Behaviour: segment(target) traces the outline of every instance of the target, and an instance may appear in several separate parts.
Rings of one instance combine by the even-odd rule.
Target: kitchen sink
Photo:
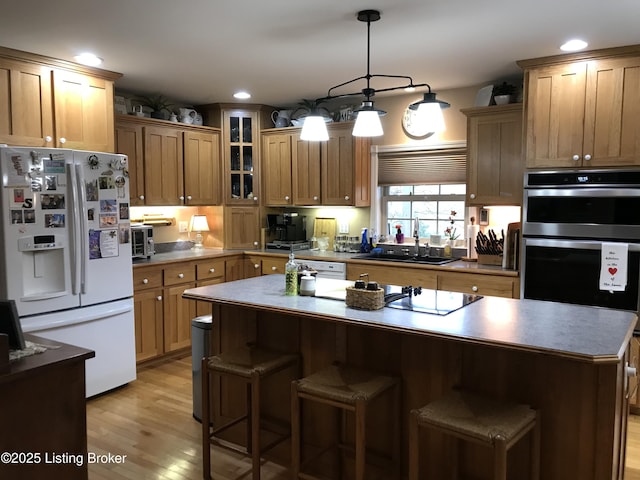
[[[441,265],[446,264],[458,260],[457,258],[433,256],[420,256],[396,254],[389,254],[383,253],[381,254],[364,254],[356,255],[350,258],[356,259],[360,259],[384,261],[418,264]]]

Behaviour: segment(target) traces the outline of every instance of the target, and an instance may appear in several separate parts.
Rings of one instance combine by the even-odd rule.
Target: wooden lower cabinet
[[[273,274],[285,274],[285,266],[288,260],[289,259],[276,258],[270,257],[268,258],[263,258],[261,262],[261,271],[262,275]]]
[[[368,264],[347,263],[347,280],[358,280],[362,274],[368,274],[369,280],[384,284],[421,286],[425,288],[484,295],[511,298],[519,298],[519,278],[510,276],[479,274],[447,271],[435,269],[429,269],[387,266]]]
[[[137,267],[133,269],[134,285],[136,359],[138,363],[190,348],[191,344],[191,322],[194,317],[211,313],[210,303],[183,299],[182,294],[186,289],[219,283],[242,278],[244,259],[240,254],[227,258],[215,257],[174,263],[158,264]]]
[[[640,369],[640,337],[632,337],[630,344],[630,366],[636,368],[637,373],[635,377],[630,377],[629,392],[630,409],[632,413],[640,415],[640,393],[638,390],[640,387],[640,376],[638,376],[638,372]]]

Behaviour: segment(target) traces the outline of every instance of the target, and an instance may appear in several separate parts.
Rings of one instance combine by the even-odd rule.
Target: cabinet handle
[[[254,240],[253,245],[257,247],[259,244],[259,242],[255,241]]]
[[[318,196],[314,196],[313,199],[315,201],[319,200],[318,199]]]
[[[192,200],[192,196],[189,195],[185,198],[187,198],[187,200]]]
[[[183,196],[179,196],[179,199],[182,201],[184,201],[185,197]]]
[[[277,269],[277,267],[276,266],[272,266],[271,269],[272,271],[276,271]]]
[[[146,278],[145,277],[142,281],[143,284],[148,284],[149,282],[150,281]]]
[[[254,268],[257,269],[261,268],[260,267],[260,265],[256,263],[255,265],[254,263]]]
[[[253,199],[256,203],[258,201],[258,197],[256,196],[257,197],[253,197]]]
[[[66,138],[62,137],[59,140],[59,141],[61,144],[65,144],[66,142]]]
[[[581,158],[580,157],[579,155],[573,155],[572,158],[572,160],[577,161]]]
[[[209,271],[209,273],[213,273],[215,272],[215,268],[210,268]]]
[[[144,195],[140,195],[139,198],[140,200],[144,200],[145,199]]]
[[[473,292],[477,292],[478,291],[478,287],[475,285],[474,284],[471,288],[471,289]]]
[[[591,155],[589,154],[585,154],[584,156],[584,160],[586,161],[590,161],[591,159]]]
[[[290,197],[288,195],[283,198],[287,201],[289,201]]]
[[[346,201],[350,200],[350,197],[347,195],[345,195],[344,198]]]
[[[476,195],[472,193],[469,195],[470,199],[475,199],[476,197]]]
[[[177,275],[180,279],[184,278],[184,274],[182,273],[180,273]]]
[[[46,140],[44,141],[48,143],[52,141],[52,137],[48,135],[44,138]]]
[[[158,296],[156,297],[157,301],[161,301],[162,300],[162,296]]]

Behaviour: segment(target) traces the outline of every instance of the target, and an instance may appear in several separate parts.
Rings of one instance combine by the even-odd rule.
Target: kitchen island
[[[318,280],[317,297],[284,296],[284,278],[279,274],[185,290],[184,298],[211,302],[213,310],[212,351],[221,352],[250,341],[282,351],[300,352],[303,360],[303,374],[307,375],[337,361],[400,376],[403,383],[402,449],[406,465],[408,412],[429,402],[456,386],[472,389],[500,399],[527,403],[540,411],[542,420],[541,478],[548,480],[575,478],[583,480],[622,479],[624,467],[627,407],[626,403],[628,346],[637,317],[634,313],[537,301],[485,297],[465,307],[443,316],[385,308],[373,312],[348,308],[343,301],[323,298],[319,295],[333,296],[350,282]],[[431,435],[422,444],[431,461],[421,467],[434,478],[443,478],[447,471],[446,445],[442,437]],[[218,383],[214,395],[215,400],[214,419],[227,418],[237,413],[244,392],[240,387],[225,383],[223,393]],[[328,422],[312,408],[307,408],[304,419],[305,442],[321,442],[331,437],[336,422]],[[461,473],[487,476],[492,460],[479,446],[464,446]],[[284,379],[266,393],[264,408],[277,417],[288,418],[288,388]],[[371,415],[372,421],[368,428],[371,447],[384,451],[390,448],[390,431],[385,414]],[[514,478],[527,478],[528,446],[525,440],[510,452],[509,466]],[[288,463],[286,451],[277,460]]]

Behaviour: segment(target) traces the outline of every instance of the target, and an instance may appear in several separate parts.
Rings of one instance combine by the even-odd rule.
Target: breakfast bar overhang
[[[541,454],[540,477],[549,480],[576,478],[583,480],[623,479],[627,414],[629,343],[637,318],[635,313],[548,302],[487,297],[445,315],[436,315],[386,308],[370,311],[348,308],[344,301],[322,298],[353,283],[345,281],[318,279],[316,296],[285,296],[283,275],[269,275],[185,290],[184,298],[212,303],[213,321],[211,347],[214,354],[251,342],[285,352],[298,352],[302,357],[302,374],[307,375],[337,361],[398,376],[402,379],[402,435],[403,469],[406,473],[408,414],[457,386],[483,393],[497,399],[529,404],[541,413]],[[442,478],[448,470],[447,444],[441,436],[431,434],[420,443],[429,460],[421,468],[431,478]],[[218,383],[213,394],[213,419],[230,418],[241,408],[243,390],[237,386]],[[284,380],[264,394],[264,409],[286,421],[289,413],[288,397],[289,389]],[[486,476],[492,465],[481,447],[465,446],[461,459],[460,471]],[[315,441],[331,435],[334,423],[323,421],[319,412],[309,407],[304,414],[304,432]],[[390,449],[387,422],[371,414],[371,447],[382,451]],[[510,452],[509,469],[514,478],[527,478],[527,444]],[[288,465],[288,451],[274,451],[273,460]]]

